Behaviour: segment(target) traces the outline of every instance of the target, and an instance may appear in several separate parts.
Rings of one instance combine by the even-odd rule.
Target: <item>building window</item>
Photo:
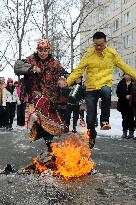
[[[108,26],[105,26],[105,34],[107,35],[111,35],[111,30],[110,26],[106,25]]]
[[[113,41],[113,46],[120,54],[121,50],[120,43],[119,41]]]
[[[124,3],[127,3],[131,0],[124,0]]]
[[[117,41],[114,41],[113,43],[113,47],[117,50],[118,49],[118,45]]]
[[[121,7],[121,0],[115,0],[115,9],[117,9]]]
[[[101,11],[103,10],[99,11],[98,16],[97,15],[98,22],[103,20],[103,11]]]
[[[125,63],[129,65],[130,63],[130,59],[126,59],[125,61],[127,62]]]
[[[111,13],[110,6],[105,6],[105,10],[104,13],[105,17],[109,17]]]
[[[132,37],[129,33],[129,35],[126,35],[124,38],[124,48],[129,48],[131,45],[132,41]]]
[[[129,10],[128,12],[124,14],[124,19],[125,23],[124,21],[125,25],[127,25],[131,23],[131,14]]]
[[[95,3],[95,4],[102,5],[103,3],[103,1],[101,0],[96,0]]]
[[[114,22],[114,31],[118,30],[119,28],[119,19],[116,19]]]

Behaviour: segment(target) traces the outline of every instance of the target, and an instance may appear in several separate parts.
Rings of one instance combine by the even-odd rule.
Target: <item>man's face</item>
[[[94,41],[94,46],[97,52],[101,52],[105,49],[106,45],[106,42],[104,38],[100,38],[102,39],[94,39],[93,43]]]
[[[48,57],[49,53],[49,49],[45,47],[39,47],[37,50],[38,55],[41,60],[44,60]]]

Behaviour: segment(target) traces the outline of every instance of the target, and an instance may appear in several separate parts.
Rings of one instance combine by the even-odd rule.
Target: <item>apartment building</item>
[[[136,0],[93,0],[91,6],[86,8],[86,14],[91,10],[92,10],[91,14],[87,17],[83,24],[81,28],[81,38],[80,36],[81,44],[81,53],[83,53],[92,43],[92,38],[93,34],[97,31],[101,31],[105,33],[107,35],[108,43],[109,44],[113,46],[121,55],[129,65],[133,67],[133,69],[136,69]],[[115,94],[116,86],[119,80],[120,80],[121,72],[117,69],[114,70],[113,81],[113,94]]]

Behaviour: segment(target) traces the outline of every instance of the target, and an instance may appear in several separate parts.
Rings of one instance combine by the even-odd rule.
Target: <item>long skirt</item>
[[[35,97],[34,102],[34,104],[30,106],[27,110],[26,119],[27,117],[27,128],[31,129],[30,130],[30,134],[29,135],[30,141],[34,141],[42,137],[43,136],[39,136],[39,133],[37,133],[39,129],[36,128],[40,126],[44,131],[50,135],[59,135],[64,132],[64,123],[56,108],[55,104],[45,95],[41,95],[43,96],[39,96]]]

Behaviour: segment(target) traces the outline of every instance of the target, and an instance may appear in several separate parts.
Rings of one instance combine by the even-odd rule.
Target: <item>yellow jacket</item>
[[[87,90],[97,90],[101,88],[106,85],[110,87],[112,86],[112,76],[113,70],[115,66],[119,67],[123,72],[129,75],[135,80],[136,80],[136,72],[129,66],[128,66],[117,52],[115,49],[110,46],[107,46],[103,51],[101,54],[97,53],[94,47],[89,48],[85,54],[83,56],[79,64],[73,71],[67,79],[67,82],[68,86],[69,86],[82,75],[83,72],[86,71],[86,78],[85,85]]]

